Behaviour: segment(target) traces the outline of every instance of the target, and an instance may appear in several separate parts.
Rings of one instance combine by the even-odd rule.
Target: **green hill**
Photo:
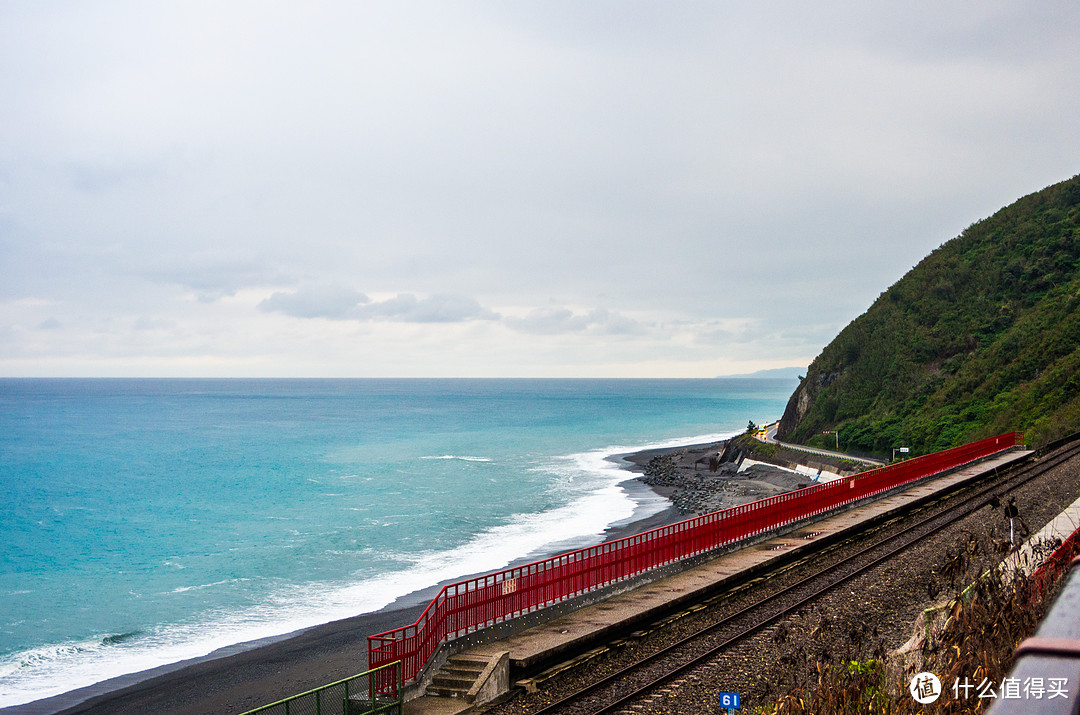
[[[960,236],[942,245],[880,296],[866,312],[847,326],[815,359],[788,404],[779,428],[780,439],[828,446],[834,440],[821,432],[838,429],[841,448],[889,455],[893,447],[907,446],[916,452],[934,451],[1013,429],[1027,430],[1029,445],[1037,445],[1080,428],[1080,175],[1023,198],[965,230]]]

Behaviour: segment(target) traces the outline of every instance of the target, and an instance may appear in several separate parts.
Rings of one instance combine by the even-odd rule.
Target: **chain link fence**
[[[242,715],[374,715],[379,714],[402,715],[402,665],[399,660],[365,672],[249,711]],[[396,697],[378,694],[378,690],[386,691],[385,683],[391,680],[396,683]]]

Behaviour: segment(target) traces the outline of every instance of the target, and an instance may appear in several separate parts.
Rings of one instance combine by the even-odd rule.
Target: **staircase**
[[[491,655],[460,653],[449,657],[446,663],[436,674],[425,690],[425,695],[438,697],[459,699],[465,702],[478,705],[487,702],[508,690],[508,652]]]

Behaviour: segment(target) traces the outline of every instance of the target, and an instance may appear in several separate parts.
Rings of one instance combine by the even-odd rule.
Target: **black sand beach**
[[[234,646],[201,658],[113,679],[62,695],[0,710],[0,712],[20,715],[131,714],[152,712],[167,715],[186,715],[192,713],[240,713],[366,671],[367,637],[415,622],[444,583],[407,595],[380,611],[333,622],[265,641]],[[796,488],[803,478],[788,471],[758,465],[736,476],[733,465],[722,465],[714,472],[710,471],[709,458],[723,448],[723,441],[642,451],[611,458],[629,471],[641,474],[652,457],[668,455],[675,469],[663,478],[639,476],[622,484],[636,503],[649,503],[661,509],[652,515],[606,529],[603,541],[615,540],[706,513]],[[532,555],[516,563],[525,563],[544,556]]]
[[[137,714],[186,715],[193,713],[239,713],[366,671],[367,636],[414,623],[440,588],[441,584],[405,597],[378,612],[343,619],[256,644],[241,644],[201,658],[121,677],[58,696],[0,710],[13,715]],[[685,519],[688,515],[670,506],[648,517],[607,529],[603,541],[618,539]],[[655,500],[655,493],[636,479],[625,484],[633,496]]]
[[[415,622],[444,584],[439,584],[404,597],[380,611],[332,622],[258,643],[240,644],[201,658],[105,681],[96,685],[32,703],[1,709],[0,713],[15,715],[138,714],[187,715],[191,713],[240,713],[366,671],[367,637]],[[664,478],[637,477],[622,484],[638,504],[650,502],[661,510],[651,516],[607,528],[602,541],[615,540],[723,508],[797,488],[802,477],[785,470],[758,465],[736,476],[733,465],[719,465],[715,472],[710,471],[709,458],[724,447],[721,442],[646,450],[611,458],[629,471],[641,474],[652,457],[668,455],[675,469]],[[544,556],[535,554],[514,564],[526,563]]]

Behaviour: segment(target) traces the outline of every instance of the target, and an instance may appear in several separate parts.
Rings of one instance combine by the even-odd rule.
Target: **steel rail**
[[[592,715],[601,715],[612,712],[639,698],[695,666],[715,657],[732,645],[762,630],[776,621],[794,612],[838,586],[889,560],[901,552],[988,505],[994,497],[1001,497],[1066,461],[1080,454],[1080,443],[1073,443],[1071,447],[1054,452],[1041,461],[1019,465],[1005,482],[993,484],[965,498],[945,511],[934,514],[906,527],[902,530],[862,549],[839,563],[824,568],[654,653],[559,700],[531,713],[531,715],[548,715],[570,707],[606,687],[636,674],[649,666],[673,655],[676,651],[760,610],[816,580],[825,578],[869,553],[910,535],[935,520],[941,520],[929,530],[894,548],[853,571],[799,599],[797,603],[757,621],[721,643],[674,666],[640,686],[595,710],[585,710]],[[863,530],[839,543],[846,543],[865,536],[868,530]],[[1003,470],[996,468],[980,478],[980,482],[990,479]]]

